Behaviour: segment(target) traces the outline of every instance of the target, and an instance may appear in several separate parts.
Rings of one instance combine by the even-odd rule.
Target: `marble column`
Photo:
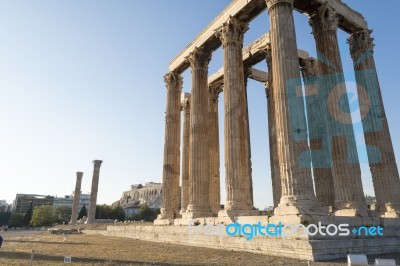
[[[87,219],[86,224],[93,224],[95,221],[96,208],[97,200],[98,187],[99,183],[99,179],[100,167],[103,161],[99,160],[94,160],[93,163],[94,168],[93,171],[92,181],[90,198],[89,205],[88,215]]]
[[[83,174],[83,172],[76,172],[76,183],[73,200],[71,216],[70,224],[74,225],[77,223],[77,219],[79,214],[79,210],[81,191],[81,185]]]
[[[209,97],[208,86],[208,65],[211,58],[211,53],[201,48],[196,48],[188,57],[192,72],[192,84],[190,114],[190,148],[189,155],[190,173],[189,180],[190,185],[189,202],[185,218],[211,217],[211,210],[209,204],[210,173],[209,130],[209,122],[208,101]]]
[[[224,51],[224,106],[225,112],[224,127],[226,182],[227,199],[225,205],[225,209],[219,212],[219,216],[227,216],[250,215],[253,208],[251,194],[252,196],[250,178],[251,174],[249,162],[250,151],[249,142],[249,136],[245,86],[242,51],[244,32],[248,29],[248,25],[231,16],[225,24],[218,30],[217,35],[221,40]]]
[[[359,98],[360,109],[364,131],[364,135],[367,147],[367,153],[374,186],[377,203],[377,208],[385,217],[400,217],[400,182],[398,168],[396,164],[395,156],[384,107],[373,54],[373,40],[370,35],[372,30],[363,30],[352,34],[348,41],[350,45],[350,52],[353,60]]]
[[[209,130],[210,158],[210,205],[213,216],[216,216],[221,209],[220,204],[220,167],[219,132],[218,105],[219,94],[222,90],[223,84],[214,84],[209,86]]]
[[[322,204],[317,202],[314,194],[311,171],[311,160],[307,138],[307,128],[301,82],[294,21],[293,14],[293,0],[266,0],[268,10],[270,19],[270,28],[272,60],[272,84],[273,88],[278,88],[273,92],[274,110],[274,115],[276,123],[277,141],[277,153],[279,164],[282,192],[280,202],[274,212],[275,216],[270,218],[272,222],[277,222],[285,217],[285,222],[290,222],[313,221],[314,215],[324,215],[321,210],[317,210]]]
[[[184,121],[183,122],[183,136],[182,159],[182,182],[181,187],[182,185],[181,198],[181,215],[185,212],[189,203],[189,177],[190,173],[189,171],[190,137],[190,93],[182,93],[182,105],[183,117]]]
[[[247,89],[248,77],[251,70],[251,67],[244,67],[244,71],[245,91],[245,97],[246,111],[246,115],[247,125],[244,126],[247,128],[247,132],[248,148],[249,149],[248,154],[249,175],[249,181],[248,181],[250,185],[250,193],[251,205],[254,206],[253,190],[252,171],[251,149],[250,132],[250,126],[249,117],[248,106]]]
[[[338,17],[334,9],[330,7],[327,2],[317,9],[315,13],[311,15],[309,22],[313,30],[313,34],[316,41],[317,52],[321,73],[321,82],[319,88],[319,98],[326,103],[328,110],[328,115],[326,121],[326,125],[329,133],[327,137],[329,147],[321,147],[329,149],[331,156],[331,162],[335,199],[336,216],[368,216],[362,185],[361,174],[356,144],[350,111],[342,65],[337,35]]]
[[[311,156],[313,165],[313,172],[316,196],[318,201],[322,202],[324,206],[334,206],[335,199],[334,196],[334,188],[329,149],[322,148],[329,145],[328,138],[324,137],[328,135],[326,121],[328,115],[327,111],[326,104],[318,94],[318,85],[321,78],[318,61],[313,58],[308,58],[300,61],[305,88],[308,128],[309,132]]]
[[[180,191],[179,187],[180,169],[180,138],[181,116],[181,98],[182,76],[174,72],[170,72],[164,76],[167,92],[167,102],[165,124],[164,160],[163,167],[163,198],[162,206],[158,220],[163,219],[171,221],[179,215],[179,195]]]
[[[273,197],[273,201],[274,207],[278,206],[281,196],[281,185],[279,165],[277,145],[277,137],[276,126],[275,111],[274,98],[273,96],[274,92],[272,80],[272,55],[270,47],[265,51],[266,55],[266,59],[268,70],[268,80],[265,84],[266,95],[267,99],[268,126],[270,154],[270,160],[271,176]]]

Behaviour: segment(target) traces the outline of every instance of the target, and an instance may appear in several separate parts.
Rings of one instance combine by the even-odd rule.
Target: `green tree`
[[[21,227],[23,226],[23,222],[24,216],[25,215],[16,213],[12,215],[8,223],[8,225],[10,228],[13,227]]]
[[[27,226],[29,225],[32,218],[33,208],[33,204],[31,200],[30,205],[30,207],[26,213],[25,214],[23,220],[23,226]]]
[[[85,215],[87,218],[87,211],[85,206],[84,204],[80,211],[78,215],[78,220],[79,220],[83,218]]]
[[[113,207],[109,205],[103,204],[105,205],[97,205],[96,208],[96,213],[95,218],[98,219],[109,219],[114,220],[116,219],[121,221],[125,219],[125,214],[122,207],[120,206]]]
[[[160,211],[150,208],[147,204],[143,204],[140,208],[140,210],[141,220],[150,221],[154,221],[156,219],[159,212]]]
[[[54,210],[52,206],[40,206],[34,208],[31,223],[34,226],[38,226],[38,227],[42,226],[46,226],[54,224],[56,222],[57,218],[54,214]]]
[[[60,223],[68,223],[71,219],[72,208],[69,206],[59,206],[54,209],[54,213],[57,219],[57,222]]]
[[[160,212],[160,210],[158,209],[154,209],[150,208],[147,204],[143,204],[140,208],[140,212],[136,214],[133,215],[130,219],[135,221],[139,221],[143,220],[148,221],[154,221],[157,217],[157,216]]]

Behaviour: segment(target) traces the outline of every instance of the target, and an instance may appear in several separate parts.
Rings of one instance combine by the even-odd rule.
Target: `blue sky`
[[[90,192],[93,159],[102,159],[98,203],[109,203],[118,200],[123,190],[128,190],[131,184],[150,181],[161,181],[162,174],[164,119],[166,92],[162,76],[167,72],[169,62],[231,1],[225,0],[174,0],[170,1],[152,0],[93,1],[62,0],[14,1],[0,1],[0,199],[13,200],[16,193],[31,193],[62,196],[71,193],[75,186],[75,171],[84,171],[82,187],[83,192]],[[400,126],[398,122],[398,101],[400,94],[396,80],[399,75],[400,56],[398,50],[400,31],[395,25],[399,25],[400,2],[396,0],[387,0],[383,6],[372,0],[356,1],[343,1],[363,14],[374,32],[375,44],[375,58],[394,147],[398,159],[400,155]],[[249,80],[248,91],[255,205],[261,209],[272,204],[267,125],[267,108],[263,85]],[[315,44],[305,15],[295,13],[298,47],[307,51],[315,57]],[[245,46],[270,29],[266,11],[250,24],[250,28],[245,37]],[[352,63],[346,42],[347,34],[339,32],[340,44],[345,73],[349,80],[353,81]],[[373,194],[371,179],[366,161],[362,159],[363,181],[365,193]],[[214,54],[209,70],[210,74],[222,67],[222,52],[219,48]],[[183,91],[190,91],[190,70],[184,73]],[[221,94],[220,103],[220,143],[223,150],[222,98]],[[224,164],[221,160],[221,187],[224,187]],[[263,61],[256,67],[266,71],[266,65]],[[362,143],[359,127],[356,131],[357,139]],[[360,150],[361,159],[366,154]],[[223,190],[222,203],[226,199]]]

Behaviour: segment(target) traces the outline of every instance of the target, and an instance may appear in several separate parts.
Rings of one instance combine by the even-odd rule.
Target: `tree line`
[[[72,208],[69,206],[63,206],[55,207],[46,205],[34,207],[34,209],[31,203],[29,210],[24,214],[15,213],[10,216],[7,223],[4,220],[4,224],[8,224],[9,227],[27,227],[34,226],[32,227],[50,226],[56,224],[68,224],[71,219]],[[140,220],[153,221],[159,213],[159,209],[152,209],[147,205],[145,204],[140,207],[140,212],[126,219],[124,209],[120,206],[112,206],[104,204],[105,205],[97,205],[95,217],[97,219],[105,219],[122,221],[127,220],[142,221]],[[78,221],[84,217],[87,216],[87,210],[85,204],[78,213]]]

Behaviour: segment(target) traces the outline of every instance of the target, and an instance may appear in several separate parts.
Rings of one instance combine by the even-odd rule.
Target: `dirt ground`
[[[243,252],[236,252],[169,244],[158,243],[115,237],[79,234],[68,235],[67,239],[64,243],[64,235],[53,235],[46,232],[34,231],[21,231],[17,232],[2,233],[4,240],[0,253],[0,265],[29,265],[32,251],[34,249],[32,265],[64,265],[64,256],[71,256],[73,265],[281,265],[293,265],[333,266],[346,265],[345,260],[327,263],[318,263],[260,255]],[[396,257],[399,263],[400,255],[379,256],[383,258],[392,258]],[[370,257],[371,262],[375,258]]]

